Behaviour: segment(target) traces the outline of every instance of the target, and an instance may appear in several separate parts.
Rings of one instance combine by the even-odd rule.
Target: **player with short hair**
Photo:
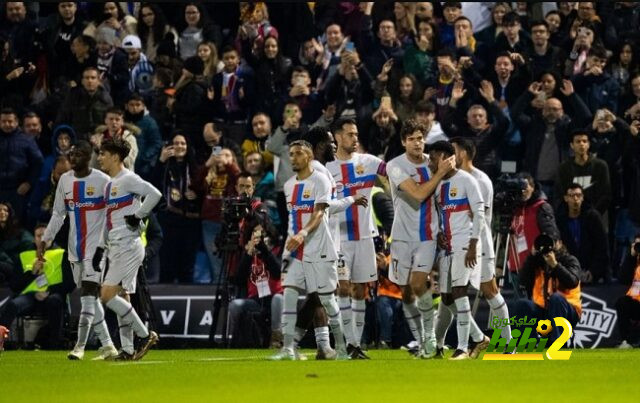
[[[392,239],[391,248],[392,263],[389,272],[389,279],[403,288],[403,310],[413,336],[420,347],[416,356],[427,358],[435,357],[436,345],[434,327],[434,313],[432,293],[427,285],[436,257],[436,237],[438,229],[438,217],[432,197],[439,183],[451,169],[455,168],[455,157],[430,161],[439,169],[432,173],[429,168],[429,158],[424,152],[426,131],[423,125],[413,120],[407,120],[403,126],[400,133],[405,153],[395,158],[387,164],[387,173],[390,181],[394,210],[394,218],[391,234]]]
[[[435,191],[435,197],[441,217],[445,248],[444,255],[439,262],[439,286],[442,297],[442,305],[448,307],[455,302],[457,317],[458,347],[450,359],[460,360],[469,358],[469,335],[475,343],[470,351],[475,351],[478,343],[488,345],[489,339],[480,330],[472,317],[467,288],[477,264],[479,254],[478,241],[484,227],[484,204],[478,183],[467,171],[454,168],[446,173]],[[436,176],[441,168],[434,162],[455,156],[455,150],[448,141],[438,141],[429,147],[430,168]],[[438,346],[437,356],[442,357],[442,346]],[[439,322],[443,320],[439,316]]]
[[[69,159],[72,170],[63,174],[60,178],[56,190],[52,214],[41,241],[37,246],[38,259],[42,260],[46,249],[51,246],[56,235],[64,224],[65,218],[69,216],[68,254],[76,285],[81,287],[81,305],[76,344],[67,357],[72,360],[83,360],[86,343],[92,326],[102,345],[97,359],[106,359],[114,357],[118,354],[111,340],[104,318],[104,308],[98,299],[100,276],[99,270],[94,270],[92,263],[93,256],[102,236],[105,220],[105,212],[104,189],[109,180],[108,176],[100,171],[89,167],[92,151],[91,145],[86,141],[80,141],[70,149]]]
[[[158,340],[157,334],[146,327],[129,301],[129,295],[135,293],[137,273],[143,262],[145,253],[141,238],[141,220],[149,215],[161,198],[160,191],[123,166],[130,149],[128,143],[118,139],[111,139],[102,143],[98,160],[102,170],[112,177],[105,189],[104,195],[107,208],[106,224],[102,242],[96,250],[93,260],[94,267],[99,266],[106,247],[106,254],[108,265],[102,280],[101,298],[107,307],[117,314],[122,348],[116,360],[140,360]],[[134,333],[143,340],[140,348],[135,352],[134,345]],[[119,295],[122,291],[127,292],[124,298]]]
[[[370,205],[371,191],[378,174],[386,177],[386,163],[374,155],[357,153],[358,145],[358,127],[353,119],[341,119],[335,124],[334,133],[337,144],[336,159],[326,164],[337,185],[337,198],[342,199],[359,195],[367,199],[367,207],[361,210],[355,203],[339,214],[340,240],[340,250],[344,264],[338,267],[339,290],[338,294],[348,352],[352,358],[368,358],[361,349],[360,343],[365,325],[365,302],[366,284],[378,280],[373,237],[378,235],[377,227],[374,223]]]
[[[329,178],[317,169],[311,168],[314,156],[311,144],[303,140],[297,140],[288,145],[292,168],[296,174],[285,183],[284,190],[290,215],[288,237],[285,243],[286,253],[291,253],[291,261],[286,269],[285,276],[282,283],[284,287],[283,326],[283,349],[271,359],[278,360],[293,360],[297,359],[294,349],[294,343],[298,296],[305,291],[311,299],[317,297],[329,316],[329,322],[336,341],[336,348],[339,354],[346,354],[341,327],[340,311],[334,293],[337,287],[337,273],[335,264],[338,258],[331,232],[328,215],[329,204],[332,197],[332,188]]]
[[[457,167],[471,174],[478,182],[485,207],[484,217],[485,221],[481,237],[480,278],[480,289],[492,310],[503,323],[506,318],[508,323],[509,313],[506,302],[500,292],[495,279],[495,254],[491,230],[492,212],[492,204],[494,192],[492,182],[488,175],[473,165],[473,160],[476,154],[476,147],[471,139],[458,137],[450,140],[455,150]],[[511,328],[507,324],[502,331],[502,337],[506,339],[508,343],[511,338]],[[471,351],[470,355],[474,358],[480,353],[478,344],[475,351]],[[439,318],[443,317],[440,312],[444,310],[439,310]]]

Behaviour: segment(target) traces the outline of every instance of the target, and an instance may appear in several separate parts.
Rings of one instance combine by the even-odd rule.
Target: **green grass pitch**
[[[203,401],[210,402],[365,402],[484,402],[541,402],[593,401],[606,402],[638,401],[638,377],[640,361],[640,350],[574,350],[569,361],[475,361],[417,360],[400,350],[371,350],[371,361],[314,361],[312,351],[303,351],[309,355],[309,361],[287,362],[273,362],[265,360],[273,351],[261,350],[153,350],[140,362],[98,362],[89,360],[96,354],[88,350],[84,361],[67,361],[65,352],[19,351],[5,351],[0,357],[0,402],[118,402],[122,403]]]

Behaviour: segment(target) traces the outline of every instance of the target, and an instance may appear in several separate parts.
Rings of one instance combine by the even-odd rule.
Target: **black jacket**
[[[511,110],[511,115],[522,134],[525,147],[525,154],[523,164],[524,170],[532,174],[534,178],[536,177],[540,153],[544,140],[544,134],[546,131],[546,124],[540,112],[535,112],[528,115],[525,111],[530,103],[533,99],[533,95],[529,91],[525,91],[519,98]],[[579,96],[574,93],[567,98],[569,105],[574,112],[571,118],[565,115],[555,123],[555,134],[556,140],[560,153],[559,157],[561,161],[569,157],[569,135],[574,129],[586,126],[590,121],[592,116],[589,110]]]
[[[568,289],[575,288],[580,282],[580,264],[577,258],[566,252],[556,252],[555,253],[558,265],[554,270],[549,269],[548,273],[551,278],[557,278],[559,283],[559,288]],[[533,294],[533,288],[535,281],[535,277],[537,272],[545,269],[546,263],[541,255],[529,255],[519,273],[520,284],[525,288],[530,299]]]
[[[569,224],[570,220],[568,213],[568,206],[564,202],[557,212],[556,217],[558,226],[561,234],[561,238],[569,253],[577,257],[583,270],[591,272],[594,282],[602,278],[607,278],[609,273],[610,258],[609,256],[607,235],[600,214],[593,208],[586,204],[583,204],[582,211],[578,219],[580,230],[580,242],[578,244],[572,235]]]
[[[104,119],[106,114],[106,110],[113,105],[113,101],[110,95],[103,87],[99,87],[98,91],[91,96],[81,85],[72,89],[66,97],[58,112],[56,125],[65,124],[72,126],[75,129],[79,140],[88,140],[91,135],[97,126],[104,124]]]

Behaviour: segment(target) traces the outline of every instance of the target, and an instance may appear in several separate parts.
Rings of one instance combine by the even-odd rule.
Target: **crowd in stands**
[[[635,2],[500,2],[490,3],[428,2],[293,2],[277,3],[3,2],[0,13],[0,278],[8,284],[23,251],[33,249],[32,232],[48,221],[58,177],[70,169],[68,154],[75,141],[88,139],[94,148],[93,169],[101,142],[115,137],[125,140],[132,148],[125,165],[161,190],[164,198],[155,213],[164,241],[147,275],[151,282],[208,284],[226,280],[215,239],[224,229],[223,199],[237,195],[237,182],[246,173],[277,231],[274,243],[283,245],[288,218],[282,185],[292,176],[287,145],[317,127],[329,128],[340,117],[357,121],[361,151],[389,160],[403,153],[399,132],[404,121],[414,118],[428,127],[427,144],[459,136],[472,139],[478,149],[473,163],[495,181],[506,170],[531,174],[531,204],[544,199],[546,224],[580,262],[582,284],[606,284],[616,280],[640,226],[640,6]],[[374,289],[383,290],[378,318],[390,319],[401,295],[384,275]],[[383,234],[390,226],[388,188],[379,183],[387,203],[374,204]],[[387,270],[382,246],[377,261],[382,274]],[[390,344],[391,327],[382,331]]]

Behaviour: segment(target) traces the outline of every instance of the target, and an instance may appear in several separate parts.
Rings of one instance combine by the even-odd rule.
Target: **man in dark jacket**
[[[562,241],[570,253],[578,258],[582,269],[580,273],[581,281],[586,284],[601,280],[608,281],[610,276],[609,269],[609,255],[607,235],[600,214],[593,208],[584,202],[584,196],[583,187],[576,183],[569,185],[564,195],[564,202],[560,207],[556,215]]]
[[[620,91],[620,87],[617,80],[604,70],[608,59],[607,50],[601,47],[593,47],[589,50],[585,66],[585,70],[579,75],[574,77],[573,81],[578,93],[587,105],[593,114],[599,109],[606,108],[616,113],[618,108],[618,98]]]
[[[568,253],[559,241],[554,242],[551,238],[543,234],[536,238],[533,253],[527,258],[521,271],[521,283],[527,291],[528,299],[521,299],[517,301],[515,308],[516,316],[552,320],[556,317],[566,318],[574,328],[578,323],[582,312],[580,282],[579,276],[580,266],[578,259]],[[554,342],[561,334],[560,327],[554,325],[549,337],[550,344]]]
[[[77,36],[81,35],[87,23],[77,16],[77,6],[75,2],[61,2],[57,4],[58,13],[50,15],[44,23],[43,27],[42,38],[43,46],[47,53],[47,61],[50,71],[49,81],[53,83],[57,77],[64,76],[71,80],[76,78],[64,75],[72,71],[71,67],[73,58],[74,57],[71,51],[71,42]]]
[[[560,91],[565,95],[573,113],[572,118],[565,114],[562,102],[556,98],[547,98],[541,111],[531,115],[525,112],[531,101],[542,93],[541,83],[533,82],[527,90],[518,100],[511,110],[511,115],[522,134],[525,150],[523,165],[524,170],[530,172],[535,179],[542,184],[546,192],[552,190],[557,169],[561,162],[568,157],[569,134],[573,129],[583,127],[591,120],[591,113],[579,96],[575,94],[573,86],[569,80],[564,80]]]
[[[108,93],[101,85],[101,81],[98,69],[94,67],[87,67],[83,73],[82,80],[82,85],[72,89],[66,97],[58,113],[57,124],[67,124],[71,126],[75,129],[79,139],[88,140],[89,136],[94,133],[97,126],[104,123],[106,112],[113,104],[112,98]]]
[[[125,117],[125,121],[131,123],[139,128],[140,132],[136,138],[138,149],[138,153],[135,163],[135,172],[145,179],[149,180],[153,169],[158,158],[162,145],[162,138],[157,123],[146,108],[144,99],[140,94],[134,93],[129,98],[126,105]]]
[[[0,200],[9,201],[14,207],[17,217],[21,218],[23,210],[27,203],[28,195],[31,189],[37,182],[43,161],[43,157],[33,138],[22,133],[18,126],[18,118],[16,112],[11,109],[1,109],[0,114],[0,157]]]
[[[448,137],[466,137],[472,139],[477,149],[474,165],[495,179],[499,174],[498,161],[496,151],[508,130],[509,122],[494,98],[494,90],[492,84],[487,81],[482,81],[479,92],[486,102],[487,107],[477,104],[473,105],[466,111],[466,122],[462,123],[460,112],[457,108],[457,102],[466,94],[462,82],[456,82],[451,94],[450,107],[442,122],[443,128]],[[489,114],[493,123],[489,123]]]
[[[579,183],[583,187],[585,195],[585,200],[591,204],[598,212],[604,216],[608,209],[611,201],[611,187],[608,168],[606,162],[589,154],[590,140],[586,130],[576,130],[571,135],[571,141],[570,145],[575,157],[564,162],[558,167],[557,177],[555,181],[555,188],[554,193],[559,196],[554,199],[556,208],[560,203],[560,195],[564,195],[567,188],[573,183]]]

